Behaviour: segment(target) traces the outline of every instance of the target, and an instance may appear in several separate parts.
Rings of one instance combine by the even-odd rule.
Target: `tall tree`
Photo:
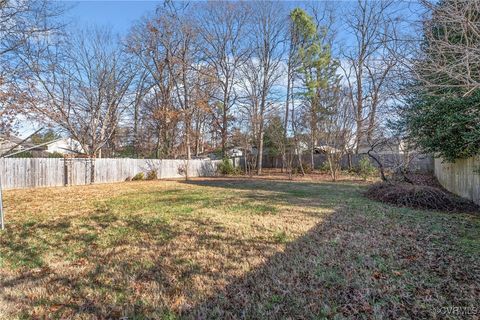
[[[18,106],[22,105],[25,95],[23,90],[16,85],[16,80],[20,78],[24,80],[27,76],[25,70],[25,66],[17,56],[24,52],[25,47],[34,45],[38,46],[42,43],[36,40],[43,37],[50,36],[61,31],[62,27],[58,20],[64,10],[63,6],[44,0],[26,0],[18,1],[0,0],[0,130],[7,133],[12,127],[16,115],[19,111]]]
[[[321,118],[325,112],[325,106],[321,104],[323,96],[329,88],[329,84],[337,79],[336,72],[337,66],[336,62],[332,60],[330,46],[325,40],[327,36],[327,28],[321,28],[318,30],[313,18],[307,14],[304,10],[297,8],[292,11],[291,17],[298,43],[297,52],[299,64],[298,72],[302,83],[300,94],[304,105],[307,109],[305,113],[306,119],[309,124],[310,137],[309,141],[311,158],[311,167],[314,168],[314,152],[318,139],[318,128]]]
[[[428,5],[431,11],[424,21],[424,39],[419,52],[413,65],[413,74],[417,76],[408,88],[411,94],[405,107],[401,108],[401,128],[411,144],[424,151],[433,153],[450,162],[460,158],[466,158],[480,154],[480,88],[478,84],[480,80],[480,61],[476,57],[480,43],[480,5],[474,1],[456,1],[444,0],[435,5]]]
[[[133,26],[126,41],[126,52],[134,56],[134,60],[138,66],[146,72],[145,77],[145,82],[149,84],[150,89],[146,92],[142,103],[140,103],[138,113],[142,114],[143,120],[147,125],[143,130],[149,129],[154,132],[144,133],[155,140],[155,148],[154,152],[156,157],[169,157],[174,156],[174,149],[176,132],[175,131],[178,127],[181,112],[176,104],[176,87],[172,74],[173,67],[169,65],[174,62],[171,51],[167,51],[166,46],[170,49],[168,41],[171,37],[171,33],[167,32],[173,27],[169,23],[173,21],[170,16],[165,16],[156,14],[153,17],[145,18]],[[158,13],[165,13],[165,11],[161,11]],[[168,26],[168,30],[163,29]]]
[[[55,123],[80,143],[83,149],[90,155],[101,157],[101,150],[114,133],[121,118],[129,103],[126,99],[134,73],[112,34],[108,29],[89,29],[67,37],[44,39],[50,43],[45,50],[37,50],[32,46],[21,59],[29,68],[30,75],[36,82],[28,88],[29,95],[26,101],[30,111],[47,121]]]
[[[286,18],[280,14],[282,10],[281,4],[270,3],[259,3],[252,5],[253,12],[251,18],[251,32],[253,35],[251,41],[253,48],[250,58],[247,62],[241,69],[241,74],[242,78],[241,85],[246,93],[249,109],[251,125],[254,142],[257,148],[257,173],[262,174],[262,163],[264,144],[264,135],[265,117],[269,108],[278,98],[274,96],[274,88],[281,76],[282,57],[285,52]]]
[[[246,41],[248,32],[248,24],[251,13],[251,11],[247,3],[241,2],[210,2],[205,5],[205,11],[202,12],[199,18],[200,30],[203,42],[203,61],[215,74],[215,78],[218,82],[218,92],[215,93],[214,97],[216,101],[215,105],[218,110],[214,115],[218,115],[216,122],[221,135],[221,146],[223,155],[226,155],[229,127],[231,120],[231,111],[237,100],[237,94],[236,90],[239,80],[239,70],[241,66],[245,64],[250,55],[250,47]]]
[[[397,20],[393,9],[394,1],[390,0],[371,1],[365,0],[358,0],[354,13],[345,15],[347,28],[353,36],[354,41],[343,53],[344,62],[342,66],[345,79],[350,89],[350,99],[355,108],[356,134],[355,138],[356,152],[362,143],[371,139],[375,126],[378,109],[381,103],[389,100],[387,96],[383,95],[387,80],[398,61],[391,53],[396,44],[395,37],[390,36],[397,30],[395,24]]]

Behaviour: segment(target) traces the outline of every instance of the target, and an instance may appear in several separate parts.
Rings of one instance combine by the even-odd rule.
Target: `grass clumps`
[[[394,183],[381,182],[371,185],[366,192],[366,196],[371,199],[401,207],[408,207],[418,209],[436,210],[440,211],[459,212],[480,212],[480,207],[468,200],[462,198],[438,187],[423,185],[416,185],[402,182]]]

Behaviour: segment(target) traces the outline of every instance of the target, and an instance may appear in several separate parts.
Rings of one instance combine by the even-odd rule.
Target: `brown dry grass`
[[[65,318],[92,319],[128,317],[132,319],[217,318],[314,318],[353,317],[360,318],[431,317],[436,315],[436,308],[447,306],[470,306],[480,300],[479,264],[480,220],[475,216],[420,211],[390,207],[361,197],[365,187],[357,182],[330,183],[322,181],[287,181],[271,176],[260,179],[231,178],[219,179],[198,179],[187,183],[179,181],[154,181],[80,187],[6,191],[7,230],[0,235],[0,318]]]

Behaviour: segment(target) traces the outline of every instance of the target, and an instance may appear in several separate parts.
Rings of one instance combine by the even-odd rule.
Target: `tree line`
[[[27,1],[16,2],[4,0],[0,4],[0,61],[2,130],[9,131],[18,115],[50,124],[78,142],[88,155],[169,158],[190,158],[214,151],[225,156],[231,147],[239,148],[245,153],[249,167],[261,173],[263,156],[266,152],[280,156],[284,169],[308,156],[312,168],[315,152],[325,152],[334,180],[340,169],[340,160],[347,153],[358,153],[361,145],[373,146],[393,135],[399,135],[420,150],[439,153],[449,160],[478,153],[478,108],[475,103],[478,81],[475,66],[477,58],[478,5],[474,2],[446,0],[436,4],[421,3],[426,14],[416,21],[421,37],[409,28],[404,8],[407,3],[359,0],[348,4],[348,14],[325,3],[244,2],[166,2],[132,25],[127,35],[120,37],[107,28],[96,27],[73,31],[61,23],[65,8],[47,1]],[[440,140],[446,137],[431,123],[438,120],[442,103],[449,114],[442,129],[458,132],[462,120],[471,123],[466,135],[453,134],[462,146],[449,153],[430,138]],[[468,99],[472,100],[461,119],[456,119],[451,105],[463,106]],[[338,35],[340,31],[345,35],[343,43]],[[436,100],[437,107],[431,108],[431,100]]]

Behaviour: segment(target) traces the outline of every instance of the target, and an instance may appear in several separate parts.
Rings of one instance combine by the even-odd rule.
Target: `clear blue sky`
[[[112,28],[116,32],[122,35],[126,33],[134,21],[140,19],[143,15],[154,12],[158,5],[162,5],[163,1],[120,1],[65,1],[66,5],[72,8],[68,12],[67,17],[74,25],[83,26],[104,25]]]

